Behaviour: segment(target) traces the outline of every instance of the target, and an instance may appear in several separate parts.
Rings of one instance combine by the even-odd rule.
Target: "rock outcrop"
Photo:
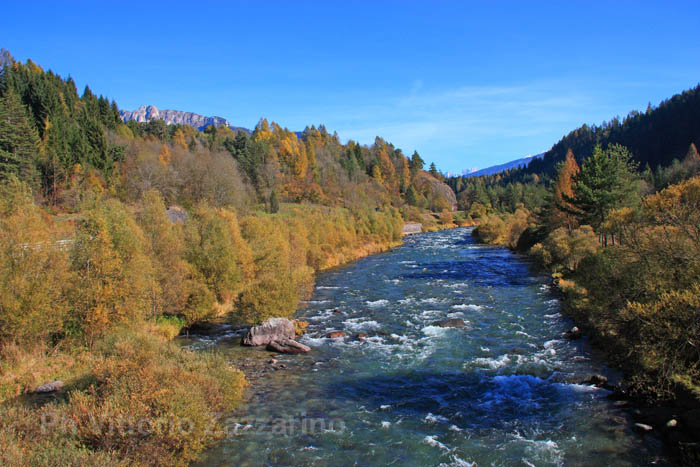
[[[242,341],[242,345],[247,346],[258,346],[267,345],[275,341],[294,340],[296,335],[293,321],[285,318],[271,318],[260,325],[252,327]]]
[[[169,125],[174,124],[189,125],[201,131],[211,125],[218,126],[225,126],[234,131],[243,131],[249,134],[252,132],[245,128],[232,126],[227,120],[221,117],[213,116],[205,116],[194,113],[175,110],[161,110],[152,105],[146,106],[145,105],[140,107],[132,112],[120,110],[121,119],[125,122],[132,120],[139,122],[147,122],[153,120],[162,120]]]
[[[406,235],[417,234],[422,232],[422,224],[420,223],[405,223],[403,228],[402,231],[402,235]]]
[[[454,211],[457,210],[457,198],[451,187],[439,180],[427,172],[423,171],[417,175],[416,181],[416,185],[420,192],[425,192],[429,191],[433,197],[440,197],[444,199],[450,207],[450,210]]]
[[[187,212],[182,208],[178,206],[170,206],[166,211],[167,216],[172,224],[182,224],[186,222],[188,218]]]
[[[64,381],[56,380],[51,382],[43,384],[36,388],[35,393],[50,393],[62,390],[65,386]]]

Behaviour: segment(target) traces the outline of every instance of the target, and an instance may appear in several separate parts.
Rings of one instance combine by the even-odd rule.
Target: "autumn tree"
[[[25,183],[19,181],[13,174],[0,183],[0,342],[35,343],[63,333],[70,305],[64,293],[66,286],[74,280],[69,272],[66,252],[60,248],[51,234],[51,226],[39,208],[34,204],[31,191]]]
[[[73,272],[78,276],[69,292],[75,311],[70,325],[82,333],[88,345],[92,345],[96,339],[115,326],[136,322],[146,317],[154,279],[151,261],[145,253],[143,233],[125,207],[117,200],[98,200],[83,210],[82,218],[77,228],[75,241],[71,252]]]
[[[245,276],[245,272],[241,260],[241,255],[245,255],[244,246],[234,244],[236,238],[240,238],[240,233],[232,232],[232,227],[237,228],[237,224],[230,220],[220,212],[204,205],[200,205],[193,211],[185,229],[186,251],[186,259],[200,271],[209,287],[215,294],[218,301],[222,303],[230,302],[239,289]]]
[[[260,322],[272,316],[291,316],[296,309],[299,301],[298,287],[295,282],[290,262],[290,248],[289,243],[284,237],[280,228],[269,218],[248,217],[244,219],[241,225],[243,236],[252,248],[255,267],[255,281],[240,294],[237,307],[241,314],[240,318],[256,322]]]
[[[165,167],[169,166],[172,160],[172,159],[169,148],[166,144],[163,144],[160,153],[158,157],[159,163]]]
[[[184,132],[179,128],[173,133],[173,143],[180,146],[181,148],[185,150],[187,149],[187,145]]]
[[[574,192],[573,188],[574,180],[580,171],[580,169],[571,150],[569,150],[564,161],[559,165],[557,178],[552,188],[552,200],[549,209],[549,217],[548,221],[549,225],[552,230],[564,226],[570,231],[578,225],[576,216],[571,213],[575,208],[572,203],[566,200],[574,197]]]
[[[141,210],[138,215],[138,220],[145,235],[146,250],[153,264],[155,280],[149,292],[149,298],[151,306],[151,315],[156,316],[162,314],[178,316],[185,319],[185,324],[189,325],[211,315],[214,309],[214,295],[208,288],[201,273],[192,265],[184,260],[185,248],[184,239],[180,227],[172,224],[166,213],[165,205],[158,191],[152,190],[146,193],[141,203]]]

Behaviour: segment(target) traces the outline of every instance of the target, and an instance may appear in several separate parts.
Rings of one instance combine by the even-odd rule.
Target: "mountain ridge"
[[[543,157],[545,153],[535,154],[537,155],[531,155],[501,164],[492,166],[465,174],[468,177],[473,177],[487,175],[492,175],[507,170],[526,166],[534,159]]]
[[[249,134],[253,133],[248,128],[233,126],[226,119],[216,116],[205,116],[192,112],[166,109],[162,110],[152,105],[143,105],[133,111],[120,110],[120,115],[124,123],[133,120],[139,122],[146,122],[159,119],[164,121],[167,125],[174,125],[178,124],[185,125],[189,125],[201,131],[207,127],[213,125],[218,127],[224,126],[234,131],[243,131]]]

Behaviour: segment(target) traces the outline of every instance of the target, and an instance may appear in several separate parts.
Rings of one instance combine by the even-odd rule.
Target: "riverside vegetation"
[[[478,179],[451,179],[450,184],[459,190],[458,200],[480,224],[473,232],[480,240],[528,253],[543,267],[550,270],[555,283],[566,298],[565,307],[576,322],[625,374],[624,393],[644,407],[665,407],[664,435],[683,461],[694,464],[700,457],[696,442],[700,437],[696,420],[700,413],[700,183],[700,158],[695,144],[700,140],[700,86],[643,113],[634,112],[622,123],[616,120],[599,128],[584,127],[571,133],[545,155],[544,161],[533,161],[528,167]],[[656,153],[639,142],[651,140],[667,142],[667,149],[656,146]],[[630,141],[630,150],[618,141]],[[655,172],[648,166],[658,161]],[[575,157],[571,147],[581,150]]]
[[[188,126],[121,121],[116,103],[95,95],[87,86],[80,97],[71,78],[64,79],[30,61],[20,64],[3,50],[0,80],[0,404],[0,464],[13,465],[187,464],[217,438],[219,416],[236,408],[247,382],[234,363],[212,352],[189,352],[170,341],[183,329],[210,320],[227,320],[236,324],[258,323],[271,316],[292,316],[300,301],[312,292],[314,273],[399,244],[404,219],[427,222],[427,228],[455,225],[440,173],[428,174],[418,153],[408,157],[380,137],[369,148],[351,141],[344,145],[322,126],[306,128],[300,136],[263,118],[252,133],[211,126],[201,131]],[[64,387],[46,396],[34,393],[39,385],[58,379]]]

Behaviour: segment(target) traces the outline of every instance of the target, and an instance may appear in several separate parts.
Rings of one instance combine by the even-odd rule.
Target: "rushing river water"
[[[300,340],[313,348],[309,355],[278,357],[287,369],[271,370],[254,383],[247,405],[228,421],[228,437],[207,454],[202,465],[407,465],[411,466],[464,465],[646,465],[658,457],[658,449],[633,433],[624,412],[606,399],[607,391],[578,383],[595,372],[613,376],[582,341],[569,342],[561,334],[572,325],[560,315],[558,302],[545,277],[534,275],[526,261],[506,249],[477,245],[466,228],[409,237],[400,248],[319,275],[314,296],[297,315],[310,323],[307,335]],[[239,360],[244,356],[270,360],[269,352],[239,348],[237,339],[194,339],[192,347],[215,347]],[[441,328],[433,323],[446,318],[461,318],[467,325],[461,328]],[[346,331],[348,337],[332,339],[323,337],[332,330]],[[370,337],[363,341],[353,338],[359,332]]]

